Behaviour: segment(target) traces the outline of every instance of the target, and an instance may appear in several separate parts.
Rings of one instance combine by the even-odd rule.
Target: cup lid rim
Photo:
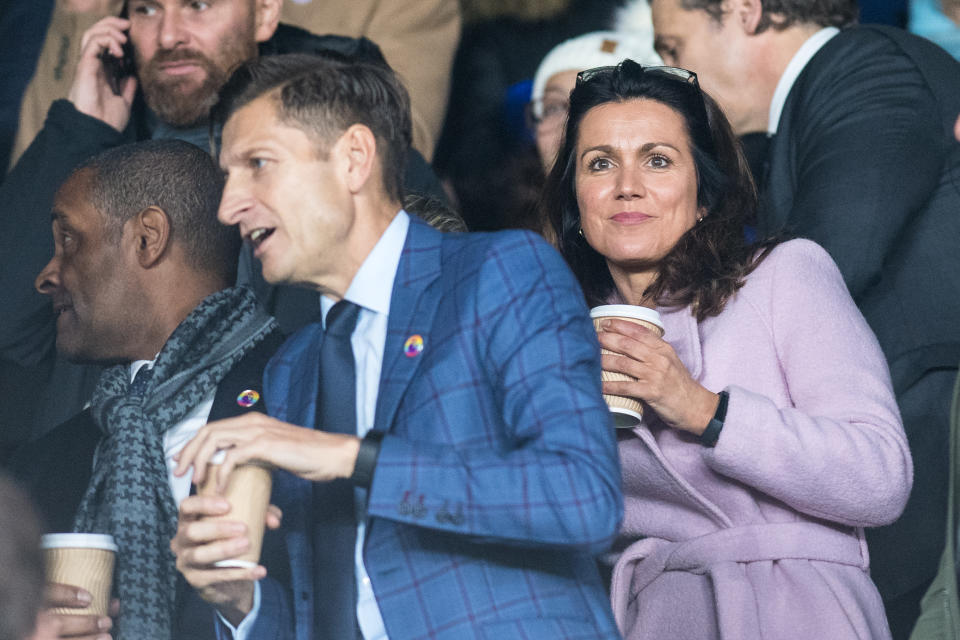
[[[633,318],[645,321],[654,324],[662,329],[664,328],[660,315],[656,310],[645,307],[632,305],[614,304],[616,305],[604,305],[593,307],[590,311],[591,318],[605,317],[610,316],[621,316]]]
[[[69,548],[88,548],[105,550],[117,552],[118,548],[112,535],[106,534],[84,533],[59,533],[43,535],[41,539],[41,549]]]

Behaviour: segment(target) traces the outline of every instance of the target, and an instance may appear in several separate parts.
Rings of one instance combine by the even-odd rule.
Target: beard
[[[215,61],[198,51],[186,49],[160,50],[148,61],[137,58],[138,76],[147,105],[164,122],[176,128],[188,128],[201,124],[207,120],[211,107],[217,102],[219,90],[225,83],[236,66],[256,56],[256,44],[252,36],[248,39],[239,38],[227,44]],[[189,62],[201,68],[203,77],[199,79],[193,74],[186,76],[172,76],[165,73],[159,66],[177,62]]]

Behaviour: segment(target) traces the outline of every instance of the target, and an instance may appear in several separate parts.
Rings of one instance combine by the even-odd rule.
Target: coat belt
[[[869,561],[860,539],[849,529],[843,531],[810,522],[747,525],[723,529],[691,539],[677,542],[656,538],[644,538],[632,544],[620,555],[613,572],[612,606],[617,624],[622,633],[635,611],[635,603],[642,591],[667,571],[680,571],[709,576],[714,584],[723,586],[715,591],[719,629],[724,638],[761,638],[755,593],[740,564],[761,561],[800,559],[843,564],[867,570]]]

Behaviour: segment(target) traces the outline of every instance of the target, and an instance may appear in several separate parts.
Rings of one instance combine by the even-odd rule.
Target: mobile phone
[[[115,95],[121,96],[123,80],[135,72],[133,52],[128,30],[124,32],[128,39],[122,46],[122,56],[118,58],[106,50],[101,53],[100,57],[109,86]],[[127,19],[127,4],[125,1],[119,17]]]
[[[122,57],[117,57],[113,55],[107,50],[101,53],[100,58],[103,65],[107,81],[114,94],[118,96],[121,95],[123,80],[134,73],[134,67],[132,47],[129,38],[123,45],[123,53]]]

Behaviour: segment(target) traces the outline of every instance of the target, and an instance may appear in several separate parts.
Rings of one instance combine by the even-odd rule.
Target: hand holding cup
[[[614,318],[631,322],[643,326],[659,337],[663,337],[664,329],[658,311],[644,307],[629,305],[602,305],[590,310],[596,331],[601,332],[601,324],[605,319]],[[642,418],[643,407],[639,398],[605,393],[603,396],[614,418],[614,423],[617,428],[632,428],[638,426]],[[601,376],[602,381],[609,382],[635,381],[637,379],[625,373],[603,370]],[[602,355],[609,355],[614,353],[606,349],[601,349]]]
[[[44,536],[41,541],[47,563],[47,582],[44,617],[51,621],[59,637],[90,638],[101,637],[113,627],[111,616],[118,615],[118,602],[110,599],[115,552],[117,548],[111,536],[99,534],[65,533]]]
[[[719,396],[702,386],[691,374],[672,346],[662,339],[661,333],[619,317],[603,317],[594,320],[599,332],[598,336],[603,350],[603,389],[613,412],[618,427],[634,427],[639,424],[632,407],[623,408],[621,399],[643,401],[645,407],[655,412],[662,423],[671,428],[688,432],[698,436],[702,434],[718,406]]]
[[[255,464],[240,464],[230,472],[223,496],[217,491],[218,465],[211,462],[196,495],[181,502],[177,535],[171,542],[171,549],[177,557],[177,568],[204,599],[212,604],[233,624],[238,624],[253,605],[253,583],[266,576],[266,569],[258,564],[265,526],[279,527],[281,515],[276,507],[270,506],[271,476],[268,468]]]

